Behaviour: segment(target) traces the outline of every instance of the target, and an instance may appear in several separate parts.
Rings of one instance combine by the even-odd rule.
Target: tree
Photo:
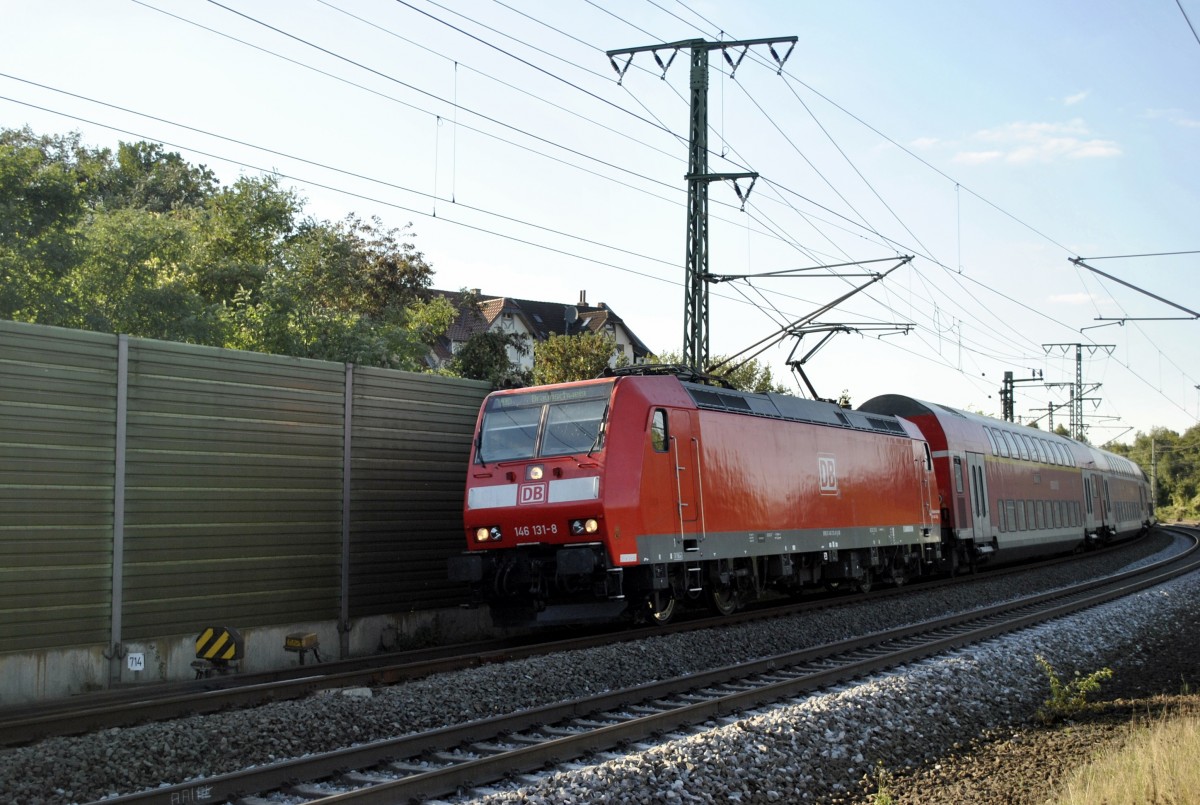
[[[433,269],[412,244],[411,233],[351,215],[338,223],[302,218],[303,202],[274,176],[244,176],[223,188],[208,167],[190,165],[182,156],[149,142],[121,143],[115,151],[84,148],[78,134],[40,137],[26,129],[0,131],[0,316],[30,322],[419,371],[431,345],[452,323],[458,313],[447,300],[428,298]]]
[[[1155,475],[1156,498],[1154,502],[1159,518],[1165,520],[1200,520],[1200,426],[1194,426],[1181,435],[1167,428],[1152,428],[1149,434],[1138,432],[1132,444],[1110,444],[1106,449],[1128,458],[1138,464],[1148,476]]]
[[[221,344],[225,339],[220,307],[196,293],[187,268],[190,243],[194,236],[194,223],[186,218],[164,215],[137,208],[96,211],[80,240],[80,259],[67,276],[70,295],[78,307],[78,315],[61,323],[93,331],[123,333],[142,337],[203,344]]]
[[[518,355],[526,355],[529,349],[526,337],[518,333],[488,332],[474,333],[455,353],[449,364],[450,371],[457,376],[489,382],[493,388],[515,388],[529,385],[532,381],[532,373],[519,367],[510,357],[510,351]]]
[[[576,336],[571,336],[552,334],[544,341],[534,344],[534,357],[533,380],[537,385],[589,379],[599,376],[616,356],[618,366],[627,365],[627,359],[618,349],[615,339],[608,334],[590,332]]]
[[[104,154],[83,148],[78,134],[53,137],[35,135],[30,128],[0,131],[0,317],[21,321],[56,324],[71,320],[78,310],[69,292],[67,276],[78,260],[78,230],[96,188],[96,179],[104,171]]]
[[[101,185],[102,203],[111,208],[131,208],[163,213],[186,207],[199,208],[216,191],[218,184],[214,173],[205,166],[193,167],[177,153],[166,152],[161,144],[144,142],[119,143],[115,160],[105,173]]]
[[[724,356],[718,356],[713,361],[713,366],[722,367],[711,374],[726,381],[735,389],[757,393],[777,393],[788,394],[792,392],[786,385],[775,383],[771,368],[765,364],[760,364],[757,359],[751,359],[730,370],[723,365],[728,359]],[[658,356],[658,362],[665,364],[683,364],[680,353],[671,351]],[[849,400],[848,390],[842,393]]]
[[[377,219],[369,223],[351,216],[338,223],[306,221],[282,245],[278,259],[268,263],[256,289],[242,285],[227,309],[233,347],[282,354],[412,370],[423,369],[422,359],[436,338],[448,328],[458,313],[446,299],[425,299],[433,271],[410,243],[402,243],[396,229],[385,229]]]

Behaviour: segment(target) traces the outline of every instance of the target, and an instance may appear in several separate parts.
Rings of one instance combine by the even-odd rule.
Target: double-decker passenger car
[[[1058,552],[1135,533],[1154,522],[1148,482],[1139,467],[1127,459],[1058,435],[899,395],[884,395],[865,402],[859,410],[902,417],[918,427],[933,449],[948,553],[964,561],[996,556],[1008,559]]]

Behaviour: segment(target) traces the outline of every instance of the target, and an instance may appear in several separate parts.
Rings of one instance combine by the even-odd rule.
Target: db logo
[[[547,496],[547,485],[543,483],[525,484],[519,486],[518,504],[530,504],[545,503]]]
[[[838,494],[838,483],[835,459],[831,456],[819,456],[819,485],[821,494]]]

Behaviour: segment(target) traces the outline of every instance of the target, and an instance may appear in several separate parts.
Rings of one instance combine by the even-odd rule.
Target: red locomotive
[[[1041,464],[989,453],[983,422],[1018,432],[1029,430],[900,397],[879,397],[856,411],[787,395],[747,393],[710,386],[673,369],[665,374],[639,366],[633,371],[590,381],[495,392],[482,405],[472,451],[464,511],[468,552],[450,560],[450,579],[469,582],[499,622],[555,622],[630,617],[666,622],[681,605],[702,601],[724,614],[771,591],[790,593],[815,585],[869,587],[876,579],[900,584],[911,576],[977,561],[997,553],[1016,556],[1031,545],[1040,553],[1067,548],[1091,534],[1125,533],[1134,520],[1110,518],[1105,507],[1138,501],[1137,517],[1148,521],[1141,471],[1126,476],[1094,469],[1097,516],[1074,518],[1069,503],[1084,505],[1087,461],[1119,459],[1056,436],[1050,441],[1073,456],[1074,464]],[[1022,485],[1032,469],[1055,494],[1034,498]],[[985,492],[976,478],[992,484]]]

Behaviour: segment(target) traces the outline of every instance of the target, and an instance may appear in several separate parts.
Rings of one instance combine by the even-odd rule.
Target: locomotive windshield
[[[603,431],[612,387],[610,383],[558,389],[532,389],[526,392],[494,396],[487,400],[477,446],[477,460],[486,463],[593,452],[603,447]]]

